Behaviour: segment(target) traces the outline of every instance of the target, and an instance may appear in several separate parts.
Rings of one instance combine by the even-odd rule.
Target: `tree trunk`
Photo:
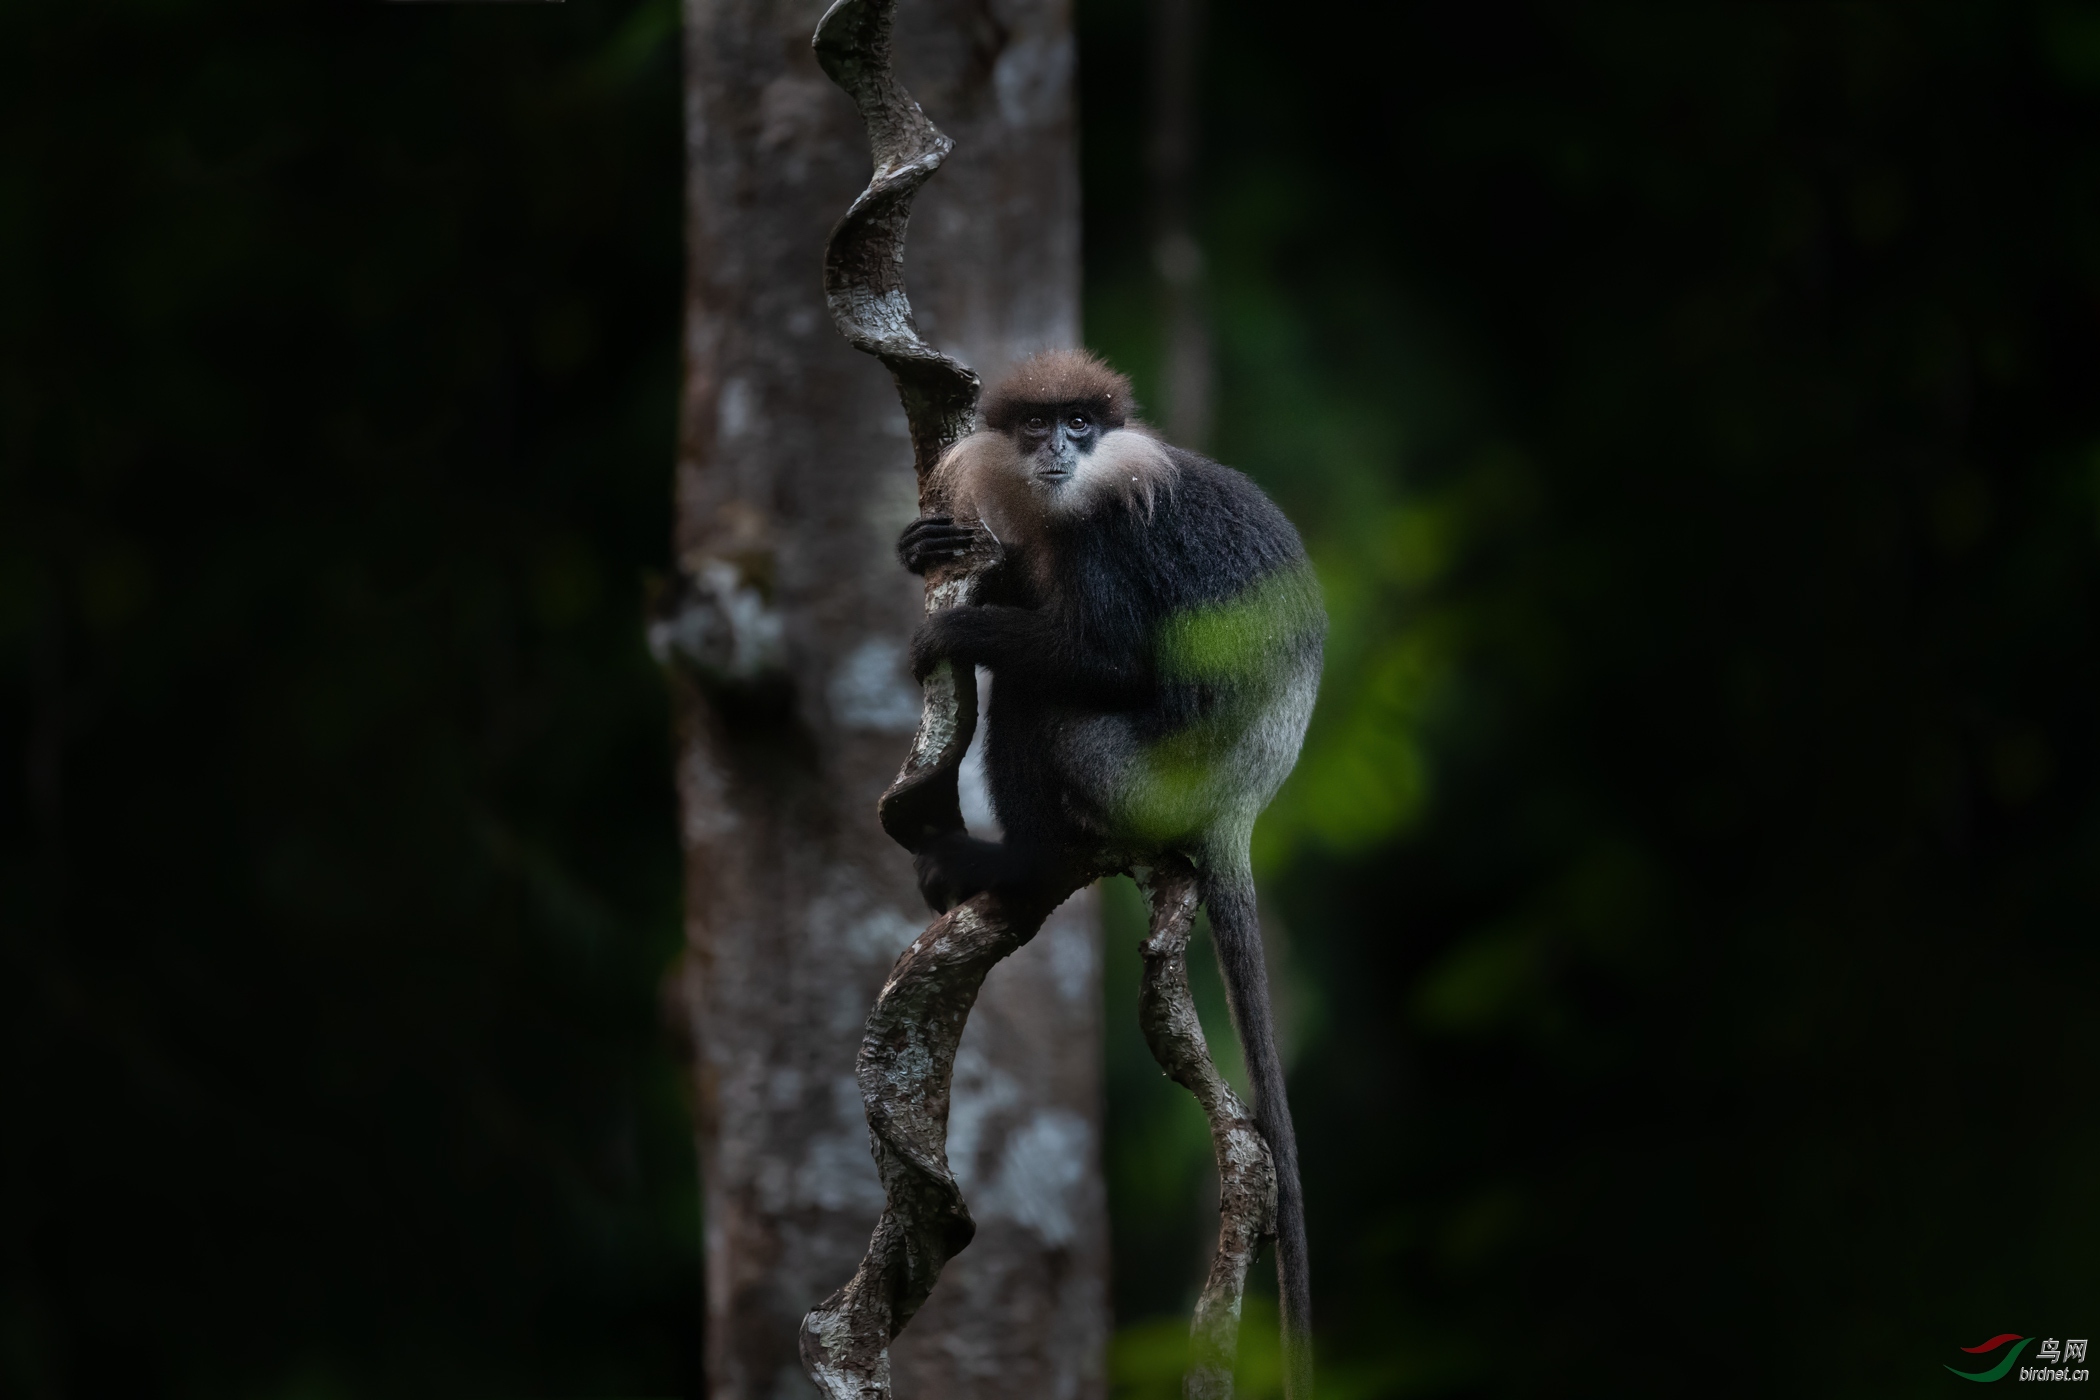
[[[889,373],[834,333],[819,278],[824,237],[869,178],[868,138],[850,101],[820,71],[810,51],[819,0],[686,0],[690,270],[678,482],[678,594],[650,631],[677,679],[678,767],[687,858],[689,956],[679,992],[693,1023],[706,1232],[709,1386],[715,1400],[814,1394],[795,1349],[802,1314],[852,1274],[883,1204],[853,1071],[863,1021],[894,959],[926,923],[907,855],[882,833],[874,808],[910,741],[921,707],[901,654],[921,607],[921,586],[896,565],[892,541],[917,510],[910,445]],[[959,1052],[948,1130],[951,1160],[980,1230],[894,1348],[898,1394],[913,1397],[1100,1395],[1107,1320],[1105,1210],[1099,1170],[1098,919],[1082,898],[989,975]],[[898,74],[957,148],[917,201],[907,260],[921,333],[990,378],[1030,349],[1077,343],[1079,275],[1069,6],[1050,0],[904,0],[895,31]]]

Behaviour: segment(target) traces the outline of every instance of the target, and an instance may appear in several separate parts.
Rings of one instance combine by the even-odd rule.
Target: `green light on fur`
[[[1271,670],[1279,651],[1300,644],[1318,628],[1317,586],[1309,566],[1303,565],[1270,574],[1229,600],[1179,612],[1163,623],[1158,643],[1159,673],[1166,681],[1199,682],[1238,679]]]

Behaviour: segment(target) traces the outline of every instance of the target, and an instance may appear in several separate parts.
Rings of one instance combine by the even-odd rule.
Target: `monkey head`
[[[1108,497],[1140,498],[1148,510],[1153,491],[1169,468],[1157,442],[1135,418],[1129,380],[1083,349],[1040,352],[1014,367],[983,399],[981,437],[1002,438],[1007,447],[1004,485],[1026,484],[1047,518],[1072,517]],[[979,498],[998,492],[992,482],[980,480]]]
[[[899,543],[899,557],[914,573],[989,548],[1019,550],[1035,569],[1049,567],[1044,550],[1050,535],[1088,520],[1101,509],[1127,505],[1149,520],[1158,492],[1172,489],[1176,471],[1162,443],[1134,415],[1130,381],[1087,351],[1061,350],[1041,352],[1017,365],[984,395],[979,429],[950,449],[939,466],[939,493],[951,513],[923,517],[908,527]]]
[[[1015,367],[986,395],[981,414],[986,428],[1009,438],[1033,483],[1053,497],[1063,493],[1078,478],[1083,462],[1093,454],[1107,434],[1123,429],[1130,419],[1131,393],[1129,381],[1089,352],[1061,350],[1038,353]]]

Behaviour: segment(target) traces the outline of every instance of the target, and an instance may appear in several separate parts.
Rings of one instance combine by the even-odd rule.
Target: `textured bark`
[[[679,774],[688,860],[687,1002],[694,1026],[707,1235],[708,1371],[714,1397],[813,1395],[796,1353],[802,1315],[852,1273],[885,1207],[853,1066],[867,1010],[924,921],[906,854],[883,833],[875,807],[921,719],[920,696],[901,663],[921,590],[894,562],[893,538],[916,511],[913,439],[888,373],[834,334],[818,270],[828,231],[869,182],[868,134],[852,102],[821,71],[809,44],[822,7],[783,0],[687,0],[690,271],[678,489],[679,589],[651,631],[679,679]],[[1090,903],[1077,899],[989,974],[959,1042],[944,1134],[958,1189],[969,1194],[980,1228],[889,1358],[901,1390],[915,1396],[1095,1396],[1103,1390],[1106,1240],[1099,1169],[1098,934]],[[906,2],[894,37],[900,77],[958,144],[912,219],[912,298],[925,339],[991,375],[1033,348],[1077,341],[1077,184],[1072,142],[1069,13],[1065,4]],[[977,958],[965,931],[912,957]]]
[[[848,1281],[804,1319],[800,1350],[809,1373],[828,1400],[880,1400],[891,1393],[890,1345],[924,1305],[949,1260],[970,1243],[976,1229],[946,1152],[952,1080],[959,1043],[986,972],[1036,935],[1053,904],[1028,908],[982,895],[935,921],[899,960],[870,1017],[856,1068],[887,1203],[860,1264]],[[1033,1393],[995,1366],[984,1375],[988,1385]],[[968,1340],[995,1354],[1000,1342],[995,1330]],[[1051,1181],[1027,1180],[1017,1183],[1025,1193],[1055,1186]],[[1074,888],[1092,874],[1075,872]]]
[[[1195,1096],[1208,1118],[1219,1173],[1221,1228],[1211,1267],[1192,1316],[1189,1364],[1184,1377],[1185,1400],[1230,1400],[1245,1282],[1264,1240],[1273,1236],[1278,1182],[1271,1154],[1250,1113],[1219,1074],[1209,1054],[1187,979],[1186,955],[1198,900],[1194,870],[1178,859],[1144,872],[1140,880],[1151,904],[1150,933],[1142,948],[1144,970],[1138,1015],[1150,1049],[1161,1067]]]

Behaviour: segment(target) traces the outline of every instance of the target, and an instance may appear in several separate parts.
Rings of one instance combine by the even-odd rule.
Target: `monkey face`
[[[994,400],[997,417],[949,450],[939,468],[957,520],[976,517],[1003,546],[1039,542],[1046,525],[1090,518],[1094,511],[1121,503],[1136,509],[1149,521],[1156,493],[1170,488],[1176,471],[1159,440],[1117,413],[1112,403],[1061,394]]]
[[[1017,442],[1034,483],[1055,495],[1068,487],[1078,473],[1083,459],[1091,455],[1101,438],[1101,426],[1095,412],[1082,404],[1029,406],[1021,413],[1015,426]]]

